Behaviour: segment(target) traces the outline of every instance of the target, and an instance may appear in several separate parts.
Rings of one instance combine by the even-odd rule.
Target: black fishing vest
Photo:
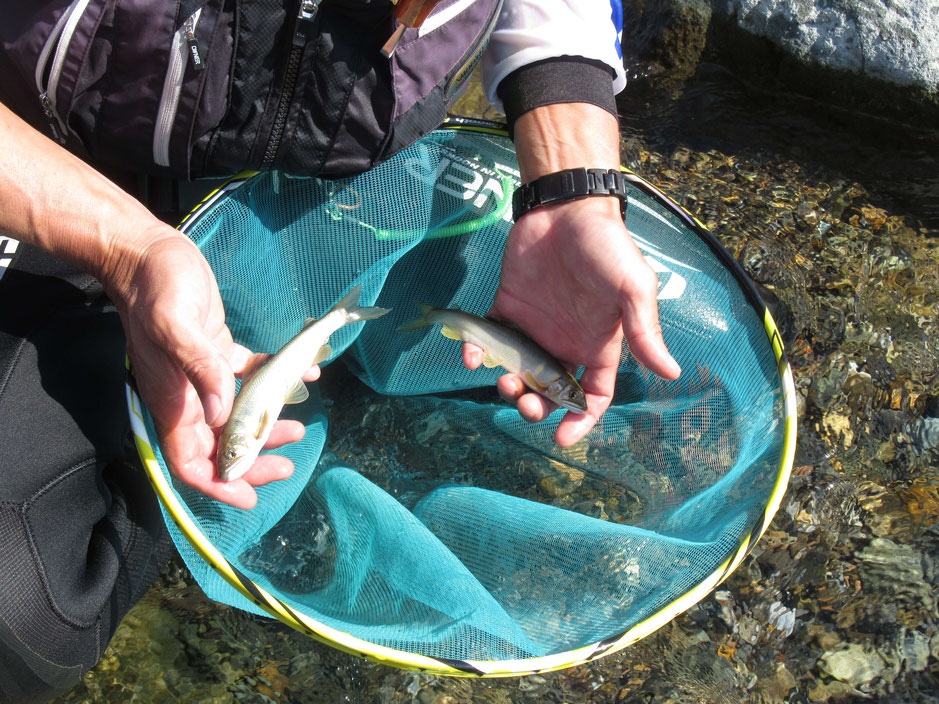
[[[246,170],[277,169],[301,175],[341,176],[361,172],[384,160],[438,126],[480,57],[498,16],[501,0],[442,0],[420,28],[407,28],[390,58],[380,51],[396,27],[391,0],[57,0],[41,3],[9,2],[0,9],[0,99],[36,126],[89,161],[109,167],[187,179],[226,176]]]

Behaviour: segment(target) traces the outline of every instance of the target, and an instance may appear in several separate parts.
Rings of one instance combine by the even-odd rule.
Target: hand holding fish
[[[536,208],[519,219],[510,232],[502,262],[501,279],[489,316],[517,324],[538,344],[570,367],[585,366],[580,382],[586,395],[587,413],[568,413],[559,425],[554,440],[563,447],[575,444],[590,431],[612,400],[624,335],[632,353],[640,363],[663,378],[676,379],[681,370],[665,346],[657,313],[657,279],[626,230],[616,197],[592,197]],[[523,183],[569,167],[619,168],[619,133],[616,118],[605,110],[588,103],[563,103],[539,107],[522,114],[515,124],[514,138]],[[522,416],[533,423],[542,420],[556,407],[539,394],[529,393],[521,378],[508,374],[499,379],[499,391],[507,401],[516,402]],[[463,359],[468,368],[477,368],[484,359],[479,349],[466,344]]]
[[[594,198],[541,208],[526,215],[511,231],[502,264],[502,277],[489,316],[514,322],[545,349],[570,366],[584,365],[585,369],[580,381],[587,398],[587,413],[581,414],[568,413],[557,429],[555,440],[560,446],[571,446],[586,435],[609,405],[612,399],[624,334],[635,359],[660,376],[674,380],[681,371],[666,349],[657,315],[656,278],[622,224],[618,202],[612,198]],[[506,400],[517,402],[521,415],[533,423],[544,419],[556,406],[537,394],[529,393],[519,377],[505,374],[499,381],[499,391]],[[479,367],[483,357],[478,348],[464,349],[464,361],[469,368]]]
[[[220,501],[242,508],[251,508],[258,501],[254,487],[290,477],[294,467],[287,458],[269,454],[258,459],[247,474],[232,482],[221,481],[216,470],[217,437],[231,410],[235,388],[235,375],[241,373],[251,357],[250,351],[234,343],[224,320],[224,312],[213,273],[200,252],[189,240],[168,227],[165,232],[154,238],[125,276],[116,275],[109,290],[119,310],[128,340],[128,350],[142,398],[154,419],[164,459],[175,476],[188,485]],[[276,423],[263,447],[273,448],[301,439],[305,431],[301,423],[284,420]],[[309,382],[319,377],[319,367],[313,367],[302,377]]]
[[[274,354],[259,358],[245,370],[244,382],[234,402],[230,416],[218,439],[217,464],[220,480],[234,483],[247,473],[253,473],[263,458],[258,456],[261,450],[269,447],[268,440],[278,423],[277,419],[284,405],[303,402],[310,396],[303,380],[308,380],[306,372],[311,366],[327,360],[333,354],[329,342],[330,336],[344,326],[377,318],[388,313],[390,309],[358,305],[363,285],[358,284],[319,319],[310,318],[303,324],[302,329]]]

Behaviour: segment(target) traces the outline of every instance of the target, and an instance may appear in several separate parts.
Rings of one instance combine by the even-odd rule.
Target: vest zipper
[[[191,55],[198,70],[204,68],[195,38],[195,31],[203,8],[198,8],[174,34],[171,44],[169,62],[155,122],[153,142],[153,158],[156,165],[170,167],[169,147],[172,130],[175,120],[182,88],[185,69]]]
[[[273,125],[261,165],[261,171],[270,168],[274,161],[285,129],[290,105],[294,95],[305,48],[310,36],[312,26],[322,0],[301,0],[298,13],[293,23],[292,44],[286,67],[283,88],[274,118]]]
[[[37,61],[35,78],[41,104],[49,122],[52,134],[56,141],[64,144],[68,129],[65,123],[56,110],[56,94],[64,63],[70,43],[79,22],[89,3],[89,0],[73,0],[60,17],[43,46]],[[52,59],[51,68],[49,64],[50,55]]]

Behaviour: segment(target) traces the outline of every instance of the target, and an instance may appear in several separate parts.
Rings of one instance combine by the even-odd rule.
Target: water
[[[828,172],[861,186],[868,192],[871,204],[888,210],[894,215],[912,218],[935,231],[939,228],[939,131],[918,129],[872,115],[859,113],[795,94],[768,91],[739,79],[721,65],[701,63],[694,79],[681,89],[660,92],[653,81],[635,81],[620,102],[624,138],[629,141],[666,155],[683,146],[698,152],[716,150],[744,161],[764,162],[767,166],[793,161],[806,171]]]
[[[617,654],[580,668],[504,681],[453,680],[406,672],[363,661],[318,644],[281,625],[208,602],[185,571],[173,566],[125,621],[101,662],[62,702],[168,701],[331,702],[450,704],[457,702],[680,702],[935,701],[939,663],[939,419],[939,329],[939,133],[913,130],[789,95],[768,94],[739,81],[720,67],[704,65],[682,90],[663,95],[637,81],[630,99],[621,103],[624,163],[677,199],[710,227],[758,282],[783,325],[798,390],[800,443],[788,493],[767,534],[735,573],[708,598],[648,638]],[[422,477],[396,477],[403,501]],[[326,535],[316,559],[328,570],[330,545]]]

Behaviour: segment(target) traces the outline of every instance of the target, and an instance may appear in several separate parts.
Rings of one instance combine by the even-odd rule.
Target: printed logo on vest
[[[19,244],[17,240],[6,236],[0,235],[0,277],[1,279],[15,259]]]

